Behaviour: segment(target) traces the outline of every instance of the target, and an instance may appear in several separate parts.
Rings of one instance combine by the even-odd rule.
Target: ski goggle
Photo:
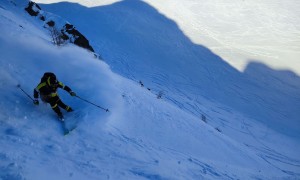
[[[58,82],[57,79],[51,79],[50,76],[47,80],[48,85],[53,86],[58,86]]]

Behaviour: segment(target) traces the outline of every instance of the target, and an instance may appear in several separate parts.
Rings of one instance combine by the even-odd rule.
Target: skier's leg
[[[52,110],[53,108],[53,111],[57,113],[58,116],[61,116],[62,114],[58,106],[57,99],[55,98],[51,98],[49,101],[49,105],[50,103]]]
[[[68,112],[70,112],[74,110],[69,106],[68,106],[65,104],[59,99],[57,102],[58,106],[62,107],[64,109]]]

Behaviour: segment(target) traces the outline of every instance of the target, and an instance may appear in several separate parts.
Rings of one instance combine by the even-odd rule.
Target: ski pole
[[[75,97],[76,97],[82,100],[95,106],[106,111],[107,112],[109,112],[109,109],[106,109],[89,101],[80,97],[76,95]]]
[[[25,94],[32,100],[34,101],[34,99],[27,93],[22,89],[20,84],[18,84],[17,87]]]

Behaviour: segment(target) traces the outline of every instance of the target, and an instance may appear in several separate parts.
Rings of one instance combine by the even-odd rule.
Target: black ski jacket
[[[45,98],[49,98],[58,96],[57,91],[58,88],[64,89],[66,91],[70,93],[72,90],[67,86],[66,86],[61,82],[59,82],[55,85],[50,85],[46,82],[41,82],[34,90],[34,98],[38,98],[39,96],[39,94]]]

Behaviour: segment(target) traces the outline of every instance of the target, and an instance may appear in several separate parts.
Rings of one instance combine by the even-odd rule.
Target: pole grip
[[[27,93],[22,89],[20,84],[17,85],[17,86],[23,93],[27,95],[27,97],[34,101],[34,99]]]

